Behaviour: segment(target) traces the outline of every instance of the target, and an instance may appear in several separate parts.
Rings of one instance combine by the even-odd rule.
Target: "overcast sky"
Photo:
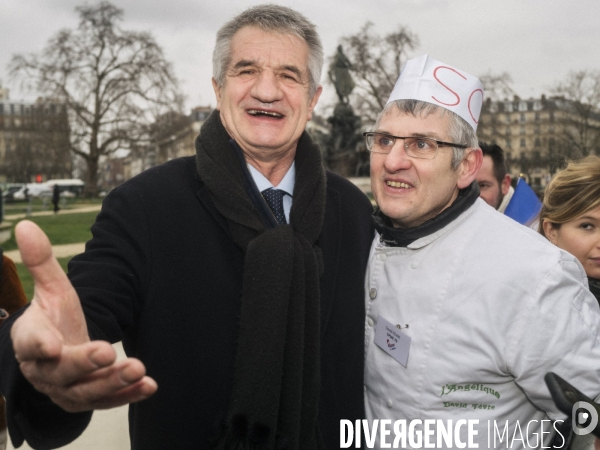
[[[418,0],[310,0],[298,1],[278,0],[274,2],[297,9],[315,23],[322,38],[327,58],[334,53],[340,37],[357,32],[369,19],[383,35],[402,24],[419,36],[420,45],[411,56],[427,53],[436,59],[478,76],[490,71],[494,73],[509,72],[514,80],[513,89],[523,98],[540,96],[573,70],[600,69],[600,0]],[[265,3],[259,0],[113,0],[114,4],[124,9],[123,29],[150,30],[173,65],[187,99],[186,107],[216,104],[211,85],[211,57],[216,31],[225,21],[251,5]],[[6,67],[13,53],[33,53],[41,51],[50,37],[62,28],[75,28],[79,20],[74,6],[84,4],[82,0],[0,0],[0,77],[4,87],[11,89],[11,100],[17,100],[26,97],[7,76]],[[332,87],[322,79],[328,96],[322,97],[321,103],[333,102]]]

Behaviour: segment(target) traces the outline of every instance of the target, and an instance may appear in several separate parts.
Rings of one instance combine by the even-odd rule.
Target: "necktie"
[[[283,197],[286,193],[285,191],[272,188],[262,191],[262,195],[265,200],[273,213],[278,224],[285,224],[287,223],[284,212],[283,203]]]

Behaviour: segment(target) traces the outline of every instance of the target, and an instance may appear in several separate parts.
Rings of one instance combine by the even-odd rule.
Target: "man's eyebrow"
[[[256,65],[258,63],[254,60],[247,60],[243,59],[239,61],[231,68],[233,69],[237,69],[250,66]]]
[[[253,66],[257,66],[259,65],[256,60],[252,60],[242,59],[237,62],[231,69],[235,70],[246,67]],[[304,74],[297,66],[291,65],[284,65],[277,68],[280,70],[288,71],[296,74],[299,78],[303,78]]]
[[[443,140],[437,134],[437,133],[432,132],[428,132],[422,133],[416,132],[418,133],[412,133],[402,137],[417,137],[428,138],[438,140]],[[377,129],[372,132],[376,133],[394,136],[394,134],[388,131],[386,131],[381,129]]]
[[[439,140],[443,140],[437,133],[433,132],[427,132],[423,133],[413,133],[409,136],[412,137],[418,137],[429,138]]]

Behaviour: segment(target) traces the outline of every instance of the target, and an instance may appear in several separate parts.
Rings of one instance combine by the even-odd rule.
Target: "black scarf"
[[[385,216],[378,207],[373,216],[376,228],[380,235],[380,240],[390,246],[405,247],[409,245],[416,240],[432,234],[441,229],[453,221],[473,204],[479,196],[480,192],[477,182],[473,180],[472,184],[465,188],[460,190],[458,196],[453,203],[439,214],[433,218],[416,227],[410,228],[394,228],[391,221],[387,216]]]
[[[215,110],[204,124],[196,141],[197,169],[200,177],[208,189],[215,206],[227,221],[233,240],[245,253],[243,284],[239,329],[239,338],[234,371],[233,391],[227,420],[213,448],[226,449],[322,449],[317,420],[320,385],[320,318],[319,279],[323,269],[322,255],[316,244],[324,220],[326,181],[320,151],[305,131],[299,140],[295,158],[296,178],[289,224],[270,228],[261,211],[264,207],[262,197],[251,194],[257,191],[248,177],[243,160],[228,142],[230,138],[220,120],[219,112]]]

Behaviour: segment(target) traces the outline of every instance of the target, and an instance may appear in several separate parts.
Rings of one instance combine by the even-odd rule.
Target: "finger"
[[[92,407],[94,409],[109,409],[131,403],[139,402],[148,398],[156,392],[158,388],[157,384],[154,379],[147,376],[145,376],[140,381],[129,387],[119,391],[112,395],[93,402]]]
[[[83,399],[95,408],[99,405],[111,404],[115,401],[123,402],[126,397],[129,403],[143,394],[147,396],[156,390],[156,383],[151,378],[147,377],[145,367],[142,362],[134,358],[128,358],[104,369],[96,371],[89,376],[69,386],[68,394],[72,399],[77,400]],[[146,392],[149,388],[150,392]]]
[[[45,393],[56,403],[67,411],[72,412],[84,411],[92,409],[104,409],[142,400],[153,394],[157,388],[156,382],[149,377],[145,376],[145,367],[139,360],[130,358],[114,364],[108,367],[98,370],[68,386],[39,386],[40,390]]]
[[[63,345],[59,356],[55,358],[45,359],[22,360],[20,367],[23,374],[34,386],[45,393],[55,387],[64,387],[83,379],[96,371],[113,365],[116,359],[116,354],[109,342],[99,341],[94,341],[75,346]],[[142,372],[138,379],[144,376]]]
[[[156,383],[152,378],[145,376],[136,383],[113,393],[96,399],[91,399],[86,402],[82,402],[80,397],[76,400],[64,398],[54,399],[52,400],[67,412],[79,412],[100,409],[109,409],[144,400],[150,397],[156,392],[158,387]]]

